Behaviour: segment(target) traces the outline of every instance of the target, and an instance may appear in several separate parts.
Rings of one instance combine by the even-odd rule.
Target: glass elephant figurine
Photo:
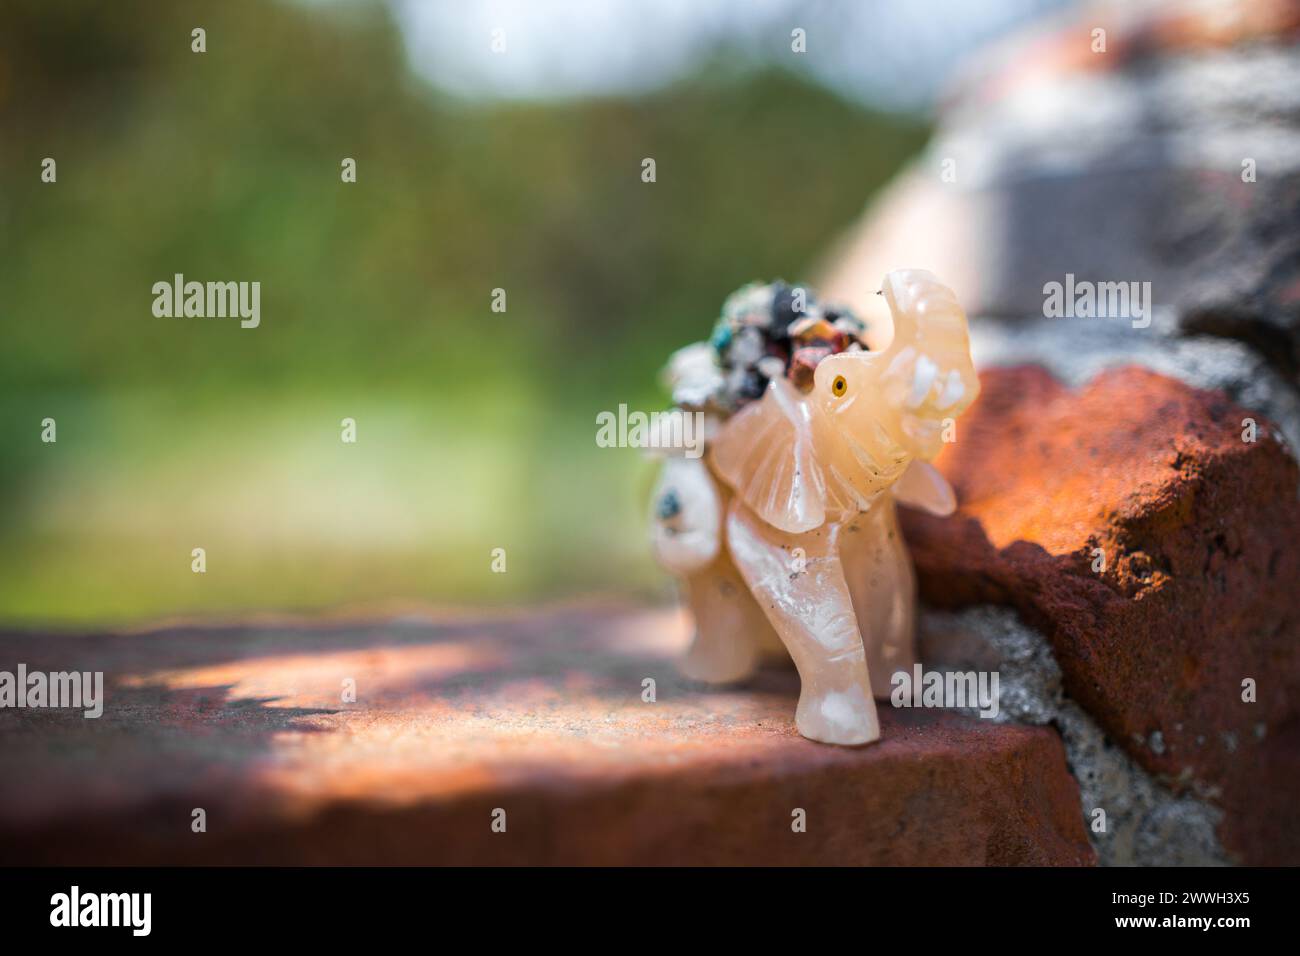
[[[652,543],[659,564],[679,578],[697,630],[682,669],[693,679],[723,683],[748,677],[766,654],[786,649],[802,680],[795,722],[801,735],[825,743],[861,746],[881,735],[874,697],[888,698],[893,673],[914,666],[915,575],[896,520],[895,501],[945,516],[955,509],[954,493],[929,463],[980,390],[970,353],[966,318],[952,291],[925,270],[900,270],[886,275],[882,291],[893,317],[893,338],[882,352],[866,348],[863,324],[845,310],[818,305],[806,291],[781,284],[748,286],[729,297],[711,340],[676,352],[665,374],[678,408],[704,416],[707,440],[704,456],[667,455],[652,501]]]

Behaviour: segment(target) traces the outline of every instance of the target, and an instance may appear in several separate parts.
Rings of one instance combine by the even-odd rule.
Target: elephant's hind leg
[[[768,526],[737,498],[730,505],[726,524],[728,541],[736,566],[795,662],[802,680],[795,722],[802,735],[826,743],[852,745],[869,743],[879,738],[879,728],[862,640],[837,549],[838,527],[830,523],[806,534],[788,534]]]
[[[725,546],[717,558],[706,567],[684,579],[685,595],[695,622],[696,632],[693,642],[681,665],[683,673],[692,679],[715,683],[724,683],[742,680],[754,672],[771,644],[777,640],[771,626],[735,567]]]
[[[680,666],[689,678],[715,683],[743,680],[754,671],[768,646],[780,643],[733,563],[721,532],[729,491],[717,482],[702,459],[672,458],[665,461],[652,502],[652,539],[658,563],[678,577],[697,628],[692,646]]]

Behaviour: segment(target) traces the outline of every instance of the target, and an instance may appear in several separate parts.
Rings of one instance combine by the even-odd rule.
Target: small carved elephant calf
[[[678,405],[705,412],[710,436],[704,457],[668,457],[653,497],[652,538],[658,563],[681,579],[697,632],[683,666],[689,677],[712,682],[740,681],[754,670],[765,652],[783,646],[797,667],[802,683],[795,721],[801,735],[827,743],[860,746],[880,736],[874,697],[888,697],[892,674],[914,664],[915,579],[911,561],[897,526],[895,500],[943,515],[956,507],[952,489],[928,463],[979,391],[964,313],[950,290],[926,271],[890,272],[882,290],[893,317],[893,339],[885,350],[872,353],[853,332],[862,328],[847,312],[793,301],[787,287],[748,287],[731,298],[713,343],[680,351],[669,371]]]

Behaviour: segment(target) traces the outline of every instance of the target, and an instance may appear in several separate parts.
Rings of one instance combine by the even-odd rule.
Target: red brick
[[[687,682],[675,673],[688,627],[680,614],[590,606],[527,615],[375,624],[330,621],[296,627],[273,623],[97,636],[0,634],[0,667],[104,669],[109,686],[105,715],[97,721],[51,711],[0,711],[0,863],[987,864],[1091,864],[1077,789],[1055,732],[926,711],[883,712],[884,741],[861,750],[823,746],[799,737],[792,724],[798,682],[790,671],[765,672],[746,688],[717,691]],[[207,809],[208,833],[189,831],[193,807]],[[358,703],[339,703],[343,678],[357,680]],[[491,810],[507,810],[507,833],[490,832]],[[791,832],[792,809],[807,811],[807,833]],[[642,681],[657,680],[657,703],[641,702]]]
[[[985,372],[981,397],[959,426],[959,438],[936,462],[956,488],[959,510],[948,520],[907,512],[902,522],[916,560],[922,593],[931,602],[952,607],[988,602],[1012,605],[1049,637],[1062,668],[1066,689],[1135,760],[1177,789],[1189,787],[1218,801],[1227,811],[1220,835],[1228,849],[1253,862],[1300,862],[1300,751],[1293,739],[1300,707],[1300,473],[1271,424],[1212,393],[1133,367],[1107,372],[1072,392],[1035,366]],[[1249,416],[1259,421],[1258,442],[1242,441],[1242,421]],[[1242,702],[1242,679],[1258,681],[1258,703]],[[1090,570],[1093,548],[1103,548],[1108,566],[1102,575]]]

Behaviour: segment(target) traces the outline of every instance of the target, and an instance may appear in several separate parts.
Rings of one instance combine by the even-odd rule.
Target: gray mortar
[[[1062,737],[1069,765],[1079,785],[1085,827],[1102,865],[1182,866],[1187,865],[1225,865],[1231,862],[1216,837],[1222,811],[1195,796],[1174,794],[1141,768],[1108,738],[1087,713],[1064,693],[1060,668],[1045,637],[1021,622],[1015,610],[983,605],[954,613],[922,608],[919,627],[920,655],[926,670],[949,671],[994,670],[999,672],[1000,710],[997,721],[1053,726]],[[1093,832],[1093,809],[1106,811],[1106,833]],[[1158,740],[1146,745],[1162,746]]]
[[[1040,363],[1071,385],[1081,385],[1103,369],[1135,362],[1199,388],[1222,389],[1238,404],[1274,419],[1293,448],[1300,448],[1300,313],[1292,291],[1300,270],[1300,61],[1294,45],[1262,43],[1184,55],[1151,53],[1121,71],[1066,71],[995,98],[956,98],[919,169],[932,171],[943,158],[955,161],[962,177],[950,186],[968,208],[970,233],[983,238],[962,253],[979,280],[965,298],[977,368],[1027,362]],[[1044,318],[1044,284],[1069,274],[1082,281],[1149,281],[1153,323],[1137,330],[1126,319]],[[1240,179],[1244,157],[1257,161],[1257,181],[1247,184]]]

